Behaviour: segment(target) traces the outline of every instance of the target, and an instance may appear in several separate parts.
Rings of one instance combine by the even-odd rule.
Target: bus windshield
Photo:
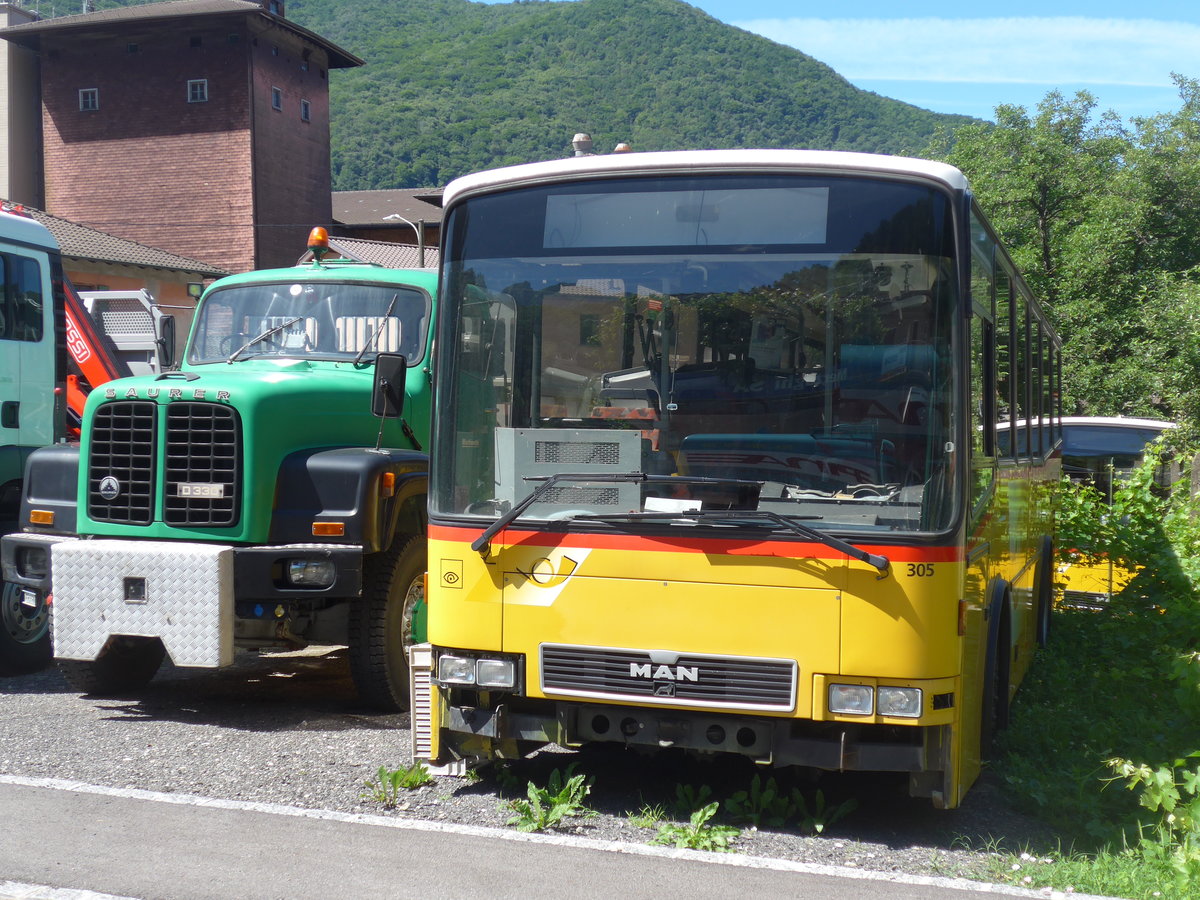
[[[695,526],[720,520],[697,513],[728,509],[730,522],[769,523],[775,516],[796,517],[812,528],[870,532],[935,531],[948,527],[953,511],[952,347],[955,270],[950,198],[926,184],[866,177],[747,174],[607,179],[517,189],[467,200],[450,211],[447,223],[448,313],[440,352],[453,354],[437,427],[439,463],[431,500],[436,513],[496,519],[527,497],[548,474],[559,477],[520,514],[524,520],[611,520]]]
[[[266,356],[352,361],[372,363],[377,352],[403,353],[411,366],[422,360],[432,305],[429,296],[409,287],[348,281],[303,282],[237,284],[207,294],[199,310],[188,362],[193,364],[219,362]]]

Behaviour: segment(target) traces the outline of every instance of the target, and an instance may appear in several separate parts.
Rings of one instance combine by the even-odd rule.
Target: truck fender
[[[313,542],[313,523],[338,522],[344,526],[344,534],[319,536],[321,543],[361,544],[364,553],[374,553],[388,547],[399,529],[410,529],[417,534],[423,528],[428,476],[428,456],[412,450],[347,447],[310,449],[289,454],[280,464],[269,541],[280,544]]]

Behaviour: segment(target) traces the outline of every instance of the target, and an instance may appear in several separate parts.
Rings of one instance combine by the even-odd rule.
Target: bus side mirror
[[[407,359],[403,354],[389,353],[379,353],[376,357],[372,398],[372,412],[376,417],[387,418],[399,418],[403,412],[407,366]]]

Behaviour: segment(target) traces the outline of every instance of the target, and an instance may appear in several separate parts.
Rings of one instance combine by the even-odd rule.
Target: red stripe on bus
[[[493,541],[502,537],[506,545],[555,548],[568,547],[622,551],[700,553],[718,553],[737,556],[770,556],[800,558],[843,559],[843,554],[821,543],[810,542],[746,540],[719,538],[688,538],[547,532],[507,527]],[[856,547],[867,552],[884,555],[892,562],[953,562],[965,559],[965,550],[951,546],[911,546],[864,544],[855,543]],[[455,543],[470,543],[478,537],[482,529],[431,524],[428,529],[429,539]]]

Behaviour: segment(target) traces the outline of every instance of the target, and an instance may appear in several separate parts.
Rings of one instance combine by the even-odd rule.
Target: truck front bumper
[[[10,581],[53,593],[53,643],[56,658],[95,660],[112,635],[159,637],[176,666],[219,667],[233,664],[235,640],[234,623],[238,601],[266,605],[303,599],[348,598],[361,595],[362,548],[355,545],[295,545],[246,547],[179,541],[89,540],[18,533],[3,538],[5,572]],[[334,575],[331,583],[318,587],[297,586],[287,582],[287,562],[297,559],[331,562]],[[43,563],[31,567],[23,563],[40,555]]]

